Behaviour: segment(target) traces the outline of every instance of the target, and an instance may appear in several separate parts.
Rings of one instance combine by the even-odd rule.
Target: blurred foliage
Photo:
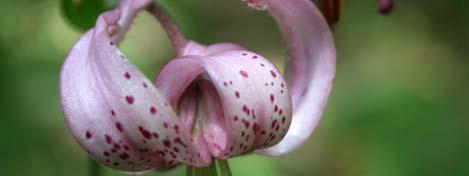
[[[240,157],[230,160],[234,175],[279,176],[287,175],[358,176],[384,176],[445,175],[464,176],[469,175],[469,112],[467,108],[469,104],[469,59],[468,41],[469,37],[469,1],[461,0],[441,1],[437,0],[419,1],[397,1],[395,12],[388,16],[377,15],[374,0],[345,1],[343,17],[334,30],[339,57],[337,77],[327,112],[308,142],[290,155],[275,158],[252,155]],[[86,154],[76,143],[68,132],[60,110],[58,92],[58,79],[61,64],[68,50],[81,34],[62,17],[60,1],[32,0],[0,1],[0,134],[1,144],[0,175],[11,176],[20,175],[51,176],[55,175],[80,176],[86,174]],[[251,10],[238,0],[225,1],[215,0],[161,0],[189,37],[206,44],[225,41],[238,43],[271,59],[281,67],[286,50],[274,21],[264,12]],[[174,54],[164,33],[149,14],[141,13],[121,45],[122,49],[152,80],[158,71]],[[183,175],[184,167],[168,172],[154,175]],[[107,176],[124,174],[108,169],[103,169]]]
[[[96,18],[100,15],[99,14],[107,9],[106,4],[103,0],[61,0],[62,11],[64,16],[69,20],[66,20],[81,30],[85,31],[85,30],[89,29],[94,26]]]

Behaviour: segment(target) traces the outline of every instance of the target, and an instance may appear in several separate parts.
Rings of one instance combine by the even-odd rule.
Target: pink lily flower
[[[336,53],[332,35],[325,19],[310,0],[247,0],[248,5],[261,9],[267,9],[277,22],[287,42],[289,54],[287,72],[287,76],[285,80],[280,71],[267,59],[236,44],[222,43],[206,46],[185,39],[178,29],[156,4],[149,0],[122,0],[118,7],[114,10],[103,13],[98,19],[94,28],[85,33],[71,49],[62,68],[60,82],[61,103],[66,122],[73,136],[84,149],[97,161],[117,170],[129,172],[163,170],[174,167],[182,163],[192,166],[201,167],[211,164],[213,159],[227,159],[236,156],[253,152],[269,155],[280,155],[285,154],[299,147],[313,131],[324,111],[334,78]],[[153,14],[166,30],[177,53],[177,58],[165,65],[153,83],[120,52],[117,45],[122,39],[136,14],[145,9]]]

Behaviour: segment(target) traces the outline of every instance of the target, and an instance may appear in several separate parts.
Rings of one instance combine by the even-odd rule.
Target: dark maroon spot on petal
[[[262,132],[261,130],[261,135],[265,135],[266,133],[267,132],[263,130]]]
[[[282,95],[284,92],[282,89],[281,91]]]
[[[242,130],[241,136],[244,137],[245,136],[245,132],[243,131]]]
[[[110,153],[106,151],[104,151],[103,153],[104,157],[105,155],[106,157],[110,155]]]
[[[246,71],[242,70],[240,70],[240,74],[244,77],[248,78],[248,73]]]
[[[126,79],[131,79],[131,76],[129,72],[125,72],[124,76],[125,76]]]
[[[171,142],[168,140],[163,140],[163,143],[165,147],[170,148],[171,146]]]
[[[112,150],[111,148],[111,151],[112,153],[116,153],[117,151],[117,150],[113,148]]]
[[[270,94],[270,99],[272,103],[274,102],[275,98],[273,94]]]
[[[114,45],[114,43],[112,42],[110,42],[110,45]]]
[[[125,98],[128,104],[133,104],[134,102],[134,97],[132,96],[126,96]]]
[[[140,132],[145,138],[150,139],[151,137],[151,133],[147,130],[141,126],[138,127],[138,128]]]
[[[154,115],[157,113],[157,109],[153,106],[151,106],[150,109],[150,113]]]
[[[246,136],[246,141],[250,140],[249,139],[249,135]]]
[[[236,121],[238,120],[238,116],[234,116],[233,120]]]
[[[265,67],[265,65],[263,63],[259,64],[263,67]]]
[[[113,147],[117,150],[121,149],[121,146],[119,144],[115,143],[114,143]]]
[[[265,83],[265,86],[268,86],[268,83]]]
[[[227,82],[223,82],[224,87],[225,86],[228,86],[228,83]]]
[[[282,115],[283,111],[282,109],[279,109],[279,115]]]
[[[129,146],[125,145],[123,145],[123,148],[128,151],[130,150]]]
[[[274,140],[276,136],[274,134],[270,139],[270,141],[273,141]]]
[[[179,128],[179,126],[178,125],[174,125],[174,127],[173,127],[176,133],[179,134],[180,133]]]
[[[278,107],[279,106],[275,105],[274,110],[274,112],[277,112],[278,111]]]
[[[279,130],[279,126],[278,124],[275,128],[275,131],[278,131]]]
[[[111,110],[111,114],[112,116],[116,116],[116,114],[114,110]]]
[[[166,128],[168,128],[168,124],[166,122],[163,124],[164,128],[168,129]]]
[[[246,53],[241,54],[244,56],[245,56],[248,54]]]
[[[152,135],[156,138],[158,139],[159,138],[159,134],[155,132],[153,132]]]
[[[271,85],[274,86],[274,82],[272,80]]]
[[[175,159],[177,158],[176,154],[171,151],[170,154],[174,160]]]
[[[110,135],[106,134],[105,133],[105,137],[104,135],[106,143],[111,144],[112,143],[112,139]]]
[[[116,122],[116,129],[117,127],[118,131],[123,132],[123,128],[121,123],[120,122]]]
[[[272,70],[270,70],[271,75],[275,78],[277,77],[276,73]]]
[[[228,84],[233,85],[233,82],[231,81],[228,82],[230,83]]]
[[[284,88],[284,83],[281,83],[281,87]]]
[[[162,151],[157,151],[158,154],[163,157],[165,156],[165,153]]]
[[[235,95],[237,99],[238,98],[239,100],[240,96],[240,93],[237,91],[235,91]]]
[[[253,128],[254,134],[255,132],[256,134],[259,129],[259,125],[256,123],[253,124]]]
[[[231,148],[230,146],[230,151],[233,151],[234,149],[233,145]]]
[[[251,58],[253,59],[257,59],[259,57],[255,55]]]
[[[278,122],[276,118],[272,123],[271,126],[272,129],[275,127]]]
[[[127,160],[130,156],[126,153],[125,152],[119,155],[119,157],[123,160]]]
[[[119,163],[118,162],[114,162],[113,165],[115,166],[119,166]]]
[[[248,128],[249,128],[250,124],[247,120],[244,122],[245,127]]]
[[[282,124],[284,124],[286,120],[286,119],[285,115],[283,118],[282,116]]]
[[[142,84],[144,88],[148,88],[148,86],[144,81]]]
[[[179,153],[179,149],[177,147],[173,147],[174,152]]]
[[[86,139],[91,139],[92,137],[92,133],[88,131],[86,131],[86,135],[85,133]]]
[[[242,108],[243,112],[245,112],[249,117],[250,113],[250,109],[245,105],[243,105],[243,110]]]

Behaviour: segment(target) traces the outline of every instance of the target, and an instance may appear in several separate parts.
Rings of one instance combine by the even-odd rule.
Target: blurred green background
[[[327,111],[314,133],[302,147],[286,156],[276,158],[250,155],[230,160],[234,175],[282,176],[286,175],[313,176],[394,176],[442,175],[469,176],[469,92],[469,42],[469,2],[464,0],[434,0],[420,1],[416,0],[398,1],[395,11],[386,17],[377,13],[375,1],[366,0],[345,1],[342,18],[334,31],[338,52],[338,70],[335,84]],[[20,0],[14,1],[0,0],[0,176],[53,176],[58,175],[81,176],[86,174],[86,154],[77,144],[68,132],[59,106],[58,87],[59,69],[68,50],[82,33],[64,20],[58,1],[34,0]],[[276,25],[266,12],[250,10],[240,0],[171,0],[167,5],[187,35],[204,44],[225,41],[238,43],[271,59],[281,67],[286,49]],[[174,56],[168,41],[158,23],[147,13],[140,13],[121,47],[134,63],[153,80],[161,66]],[[184,175],[184,167],[172,171],[155,175]],[[109,169],[104,169],[105,175],[124,175]]]

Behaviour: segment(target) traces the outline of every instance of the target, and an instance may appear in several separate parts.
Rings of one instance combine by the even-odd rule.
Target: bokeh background
[[[378,15],[375,1],[368,0],[345,1],[341,22],[335,26],[334,35],[338,50],[338,72],[328,108],[316,131],[302,147],[286,156],[276,158],[253,155],[243,156],[229,161],[234,175],[283,176],[287,175],[312,176],[394,176],[442,175],[469,176],[469,58],[469,2],[465,0],[419,0],[396,1],[396,9],[392,14],[385,16]],[[59,1],[47,0],[20,0],[14,1],[0,0],[0,176],[60,176],[81,176],[86,174],[86,154],[77,144],[68,132],[59,106],[58,87],[59,69],[68,50],[81,34],[62,15]],[[187,35],[204,44],[225,41],[238,43],[271,59],[281,68],[286,54],[286,49],[276,25],[266,12],[249,9],[239,0],[174,0],[166,4]],[[140,13],[121,47],[133,62],[153,80],[161,66],[174,56],[168,41],[158,23],[147,13]],[[155,175],[184,175],[184,167],[172,171]],[[105,176],[124,175],[109,169],[104,169]]]

